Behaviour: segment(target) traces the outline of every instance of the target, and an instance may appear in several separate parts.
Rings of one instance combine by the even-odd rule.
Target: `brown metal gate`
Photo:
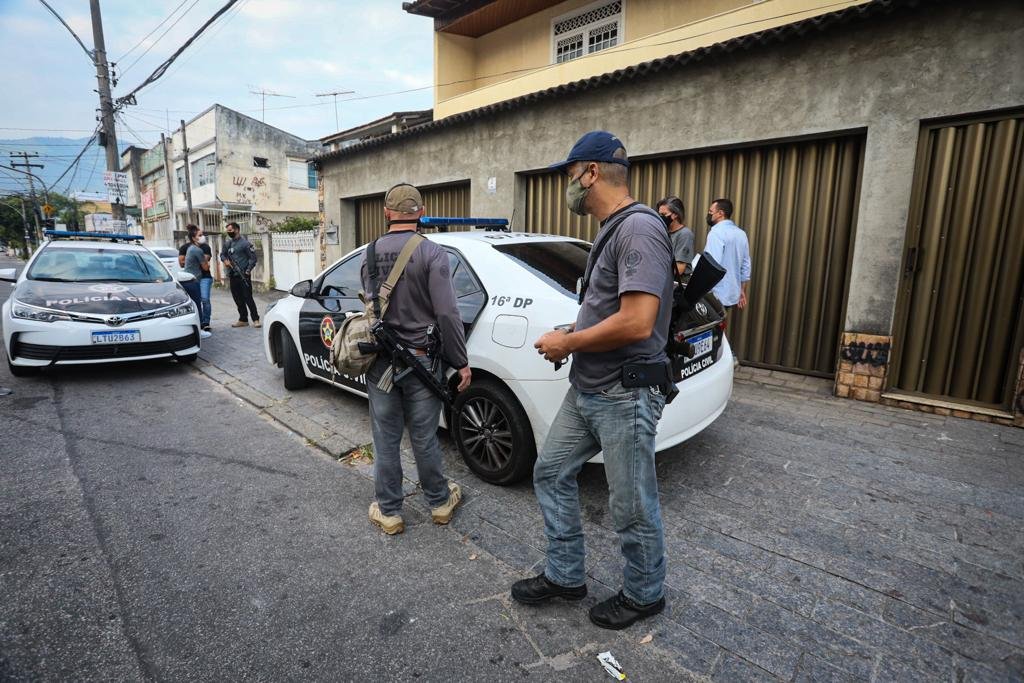
[[[427,214],[432,216],[465,217],[470,216],[470,184],[468,181],[420,188]],[[384,207],[384,193],[355,200],[357,236],[357,244],[362,245],[384,234],[387,228],[383,213]]]
[[[1010,408],[1024,331],[1024,120],[1024,110],[1012,114],[924,126],[919,144],[894,338],[894,362],[889,374],[892,389],[1004,409]]]
[[[687,224],[694,230],[698,251],[703,249],[708,229],[703,219],[709,204],[715,197],[730,197],[736,206],[734,221],[746,230],[750,242],[753,271],[748,308],[731,316],[729,335],[730,342],[745,363],[826,376],[834,374],[845,304],[861,162],[863,136],[858,134],[824,139],[772,144],[749,148],[708,152],[635,161],[630,172],[632,195],[651,206],[664,195],[679,195],[688,211]],[[598,226],[595,221],[572,216],[565,207],[564,194],[566,179],[563,173],[526,176],[526,230],[567,235],[592,240]]]

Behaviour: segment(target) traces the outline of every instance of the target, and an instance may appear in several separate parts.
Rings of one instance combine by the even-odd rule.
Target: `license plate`
[[[694,356],[686,360],[680,370],[681,376],[684,380],[695,375],[714,364],[713,347],[713,331],[708,331],[691,337],[686,340],[694,347]]]
[[[141,341],[141,334],[140,330],[119,330],[115,331],[95,331],[91,333],[91,338],[92,344],[106,344],[129,343]]]

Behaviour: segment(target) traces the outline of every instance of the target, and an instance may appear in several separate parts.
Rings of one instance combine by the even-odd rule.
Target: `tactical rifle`
[[[422,381],[424,385],[441,399],[447,409],[451,409],[453,398],[447,387],[434,373],[427,369],[398,337],[394,332],[381,321],[377,320],[370,329],[376,340],[376,344],[370,345],[363,343],[359,343],[359,350],[364,353],[379,352],[390,358],[394,367],[395,372],[391,381],[399,381],[410,373]],[[377,348],[364,348],[373,345]]]

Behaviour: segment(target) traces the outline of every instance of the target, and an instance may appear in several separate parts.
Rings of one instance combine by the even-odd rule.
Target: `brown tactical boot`
[[[384,515],[380,510],[378,502],[374,501],[369,508],[369,520],[387,534],[392,535],[398,534],[404,532],[404,521],[400,515]]]
[[[449,481],[449,488],[450,494],[448,500],[440,506],[431,509],[432,519],[435,524],[444,525],[450,522],[454,514],[455,509],[462,501],[461,489],[458,484]]]

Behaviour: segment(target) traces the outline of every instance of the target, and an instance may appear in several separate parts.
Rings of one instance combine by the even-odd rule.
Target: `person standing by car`
[[[688,277],[692,271],[692,263],[694,256],[694,235],[692,230],[684,225],[685,208],[681,200],[675,196],[671,196],[660,199],[656,206],[668,230],[677,274]]]
[[[745,232],[730,219],[733,213],[733,203],[727,198],[719,198],[712,202],[706,215],[706,222],[711,229],[707,237],[704,253],[711,256],[726,269],[726,275],[713,289],[714,294],[730,312],[734,306],[743,309],[747,304],[747,289],[751,274],[751,262],[748,239]]]
[[[222,262],[228,270],[230,290],[238,311],[239,317],[232,327],[245,327],[249,325],[249,316],[251,315],[253,327],[261,327],[257,305],[254,300],[251,274],[257,263],[257,254],[255,248],[242,234],[238,223],[232,222],[227,224],[225,230],[228,238],[224,243],[220,256]]]
[[[197,228],[198,245],[203,252],[205,259],[203,274],[198,280],[200,295],[200,309],[201,329],[209,332],[212,313],[211,297],[213,278],[210,268],[210,262],[212,258],[212,251],[205,236],[203,229],[190,224],[186,229]],[[190,241],[185,243],[179,248],[178,259],[179,266],[184,268],[186,253],[191,244]]]
[[[189,224],[187,228],[188,240],[185,245],[185,252],[183,260],[183,269],[196,279],[180,283],[192,299],[200,313],[201,330],[200,335],[203,339],[211,336],[210,330],[202,327],[202,299],[200,282],[203,274],[209,272],[209,260],[201,247],[205,242],[205,237],[202,233],[202,229],[195,225]]]
[[[430,507],[433,521],[438,524],[448,524],[462,498],[461,487],[445,478],[437,429],[443,401],[411,373],[385,391],[377,385],[391,364],[391,359],[379,357],[366,376],[374,449],[375,501],[369,506],[369,520],[388,534],[399,534],[405,529],[401,511],[404,498],[400,446],[404,428],[408,430],[420,484]],[[458,311],[447,252],[435,243],[424,240],[415,248],[391,295],[382,320],[425,366],[441,373],[442,369],[431,356],[438,354],[459,372],[458,391],[466,390],[471,381],[463,323]],[[375,264],[367,264],[365,253],[360,273],[367,306],[378,293],[374,290],[369,269],[376,265],[378,284],[385,281],[407,242],[417,233],[418,222],[424,211],[421,194],[414,186],[402,183],[390,188],[385,197],[385,217],[390,231],[374,242]],[[429,333],[430,328],[440,331],[440,349],[435,349]]]
[[[534,345],[547,360],[557,362],[573,354],[570,386],[534,467],[534,487],[544,519],[548,545],[546,569],[536,577],[515,582],[510,591],[514,600],[525,604],[538,604],[557,597],[576,601],[586,596],[584,542],[576,477],[584,463],[603,450],[609,493],[609,507],[625,561],[623,590],[589,610],[590,621],[602,628],[619,629],[663,611],[666,565],[663,528],[655,469],[655,434],[671,384],[666,347],[671,312],[673,255],[665,224],[656,212],[631,198],[628,186],[629,161],[621,140],[606,131],[593,131],[579,138],[566,159],[551,166],[568,174],[566,201],[573,214],[594,216],[601,223],[580,288],[581,306],[573,329],[559,329],[543,335]]]

